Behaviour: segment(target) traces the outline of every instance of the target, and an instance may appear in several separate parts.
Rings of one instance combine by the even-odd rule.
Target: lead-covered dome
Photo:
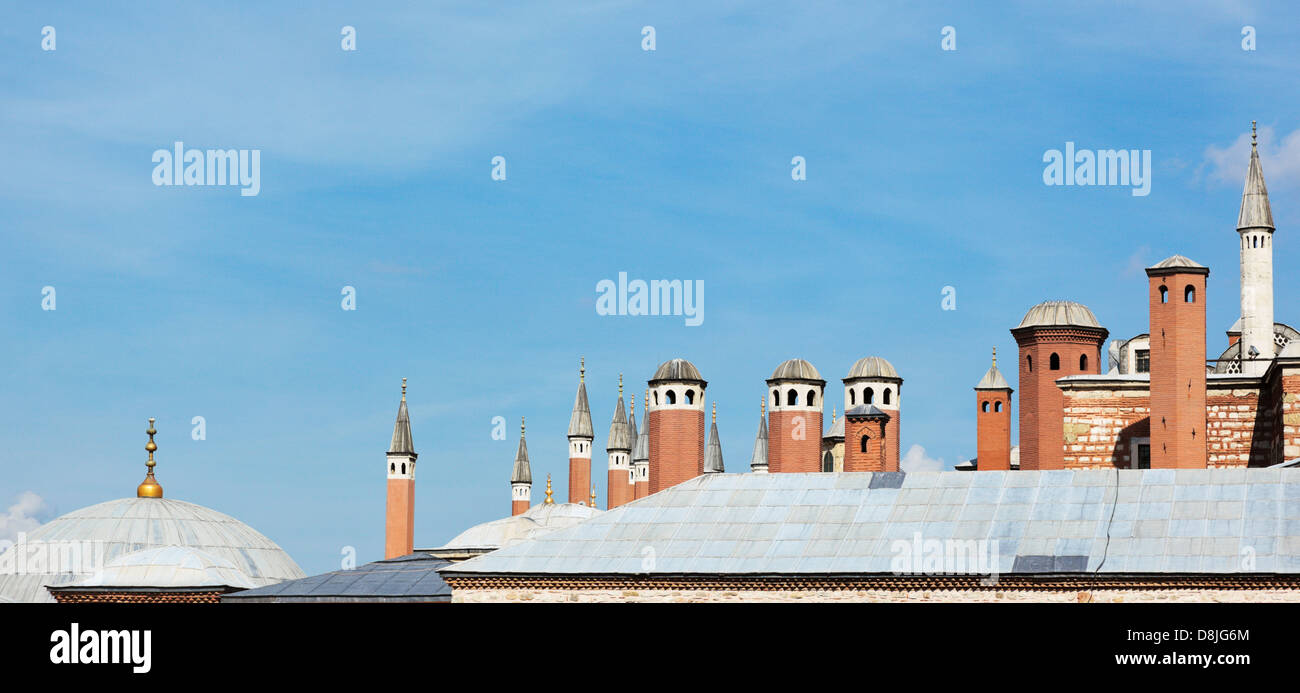
[[[77,572],[61,572],[56,569],[40,573],[0,574],[0,597],[17,602],[53,602],[46,586],[68,585],[84,580],[99,567],[91,563],[100,550],[105,565],[126,554],[153,548],[184,547],[198,549],[230,563],[257,587],[306,576],[302,570],[285,551],[268,538],[235,518],[196,504],[164,498],[126,498],[93,505],[61,516],[28,533],[24,545],[30,550],[44,545],[54,551],[75,547],[82,553],[81,570]]]
[[[1082,304],[1071,301],[1046,301],[1031,307],[1020,323],[1017,328],[1035,327],[1068,326],[1095,328],[1102,328],[1091,310]]]
[[[684,359],[676,358],[665,362],[658,367],[651,381],[698,381],[703,382],[703,378],[697,368],[690,362]]]
[[[801,359],[789,359],[780,364],[773,373],[769,380],[807,380],[818,381],[823,380],[816,368],[808,361]]]
[[[858,360],[851,368],[845,380],[860,378],[896,378],[900,377],[890,362],[883,358],[876,356],[869,356]]]

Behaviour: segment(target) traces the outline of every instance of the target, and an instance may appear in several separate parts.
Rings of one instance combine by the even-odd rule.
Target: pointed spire
[[[512,484],[527,484],[531,485],[532,481],[530,462],[526,445],[525,430],[525,419],[521,417],[520,439],[515,460],[511,481]]]
[[[622,374],[620,374],[619,385],[619,394],[614,415],[612,419],[607,440],[606,451],[620,451],[631,452],[634,443],[635,431],[629,429],[622,392]]]
[[[766,399],[764,396],[760,406],[760,423],[755,443],[753,455],[751,461],[751,471],[756,472],[766,472],[768,469],[768,431],[765,413],[765,405]]]
[[[996,347],[993,348],[992,363],[990,368],[977,384],[974,389],[979,390],[1011,390],[1010,386],[997,367],[996,354]]]
[[[554,501],[552,497],[552,489],[551,476],[548,472],[547,479],[547,483],[545,491],[545,495],[544,504],[554,504]]]
[[[153,437],[157,432],[154,427],[155,418],[150,417],[149,422],[149,427],[146,432],[150,438],[145,447],[149,457],[146,462],[147,472],[146,479],[137,487],[137,498],[163,498],[163,489],[154,476],[154,468],[156,464],[153,453],[158,449]]]
[[[713,405],[712,419],[709,436],[705,452],[704,461],[704,473],[721,473],[725,471],[716,421],[716,401]]]
[[[580,382],[575,401],[567,434],[568,438],[577,438],[594,439],[594,430],[592,424],[587,394],[585,386],[585,357],[581,360],[580,373]]]
[[[633,447],[633,454],[632,459],[634,463],[641,462],[648,462],[649,458],[649,439],[647,426],[649,418],[648,412],[644,412],[637,437]],[[644,402],[648,405],[648,388],[646,391]],[[647,408],[643,404],[643,409]]]
[[[403,454],[415,456],[411,434],[410,423],[405,394],[406,386],[406,378],[403,378],[402,391],[402,397],[399,407],[389,451],[388,454]]]
[[[1267,191],[1258,154],[1255,128],[1257,124],[1252,120],[1252,139],[1250,160],[1239,213],[1238,230],[1264,228],[1275,230]]]

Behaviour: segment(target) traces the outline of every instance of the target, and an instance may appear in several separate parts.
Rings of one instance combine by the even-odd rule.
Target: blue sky
[[[404,375],[418,453],[416,544],[438,545],[470,525],[506,515],[518,417],[527,415],[534,476],[566,489],[566,426],[583,355],[599,451],[592,467],[604,501],[604,444],[620,371],[636,393],[661,360],[688,357],[709,380],[728,469],[746,470],[767,375],[786,357],[810,359],[834,388],[857,357],[884,355],[904,376],[903,449],[921,445],[925,464],[947,466],[974,453],[974,385],[987,367],[990,347],[1014,354],[1009,330],[1036,301],[1066,298],[1086,303],[1117,339],[1146,331],[1143,267],[1177,252],[1209,265],[1209,349],[1216,354],[1238,309],[1236,214],[1247,163],[1249,122],[1256,118],[1276,223],[1277,320],[1295,323],[1297,189],[1300,185],[1300,95],[1295,91],[1300,18],[1287,3],[1199,2],[1171,11],[1157,3],[705,3],[604,2],[548,4],[410,3],[381,8],[325,2],[309,10],[248,3],[214,9],[137,4],[6,7],[0,26],[0,314],[6,339],[0,340],[0,505],[9,531],[97,502],[130,495],[143,475],[146,417],[158,417],[158,476],[168,495],[236,515],[281,544],[310,574],[337,568],[344,545],[365,561],[382,557],[385,456]],[[151,154],[180,140],[193,147],[261,149],[261,195],[242,198],[234,188],[153,186]],[[1088,149],[1151,149],[1154,171],[1150,196],[1134,198],[1126,187],[1045,187],[1042,155],[1071,141]],[[625,271],[631,277],[703,280],[704,324],[688,328],[681,317],[597,316],[595,284]],[[356,26],[358,51],[340,50],[341,26]],[[940,51],[941,27],[956,28],[957,51]],[[341,287],[356,287],[357,311],[340,310]],[[807,181],[791,181],[791,157],[806,157]],[[507,157],[507,181],[491,180],[491,158]],[[940,310],[943,286],[957,289],[957,311]],[[1242,26],[1256,27],[1257,51],[1242,51]],[[56,51],[40,50],[43,26],[56,27]],[[56,287],[57,310],[41,310],[42,287]],[[192,417],[206,418],[207,440],[190,439]],[[644,25],[656,27],[656,51],[640,49]],[[494,416],[507,419],[507,440],[491,439]]]

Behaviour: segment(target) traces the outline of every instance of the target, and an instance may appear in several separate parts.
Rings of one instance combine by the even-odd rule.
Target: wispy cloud
[[[16,541],[18,534],[29,532],[42,524],[48,508],[43,498],[34,492],[26,491],[18,495],[16,502],[8,508],[6,512],[0,516],[0,540]]]
[[[1300,184],[1300,127],[1279,137],[1272,126],[1263,126],[1258,129],[1259,152],[1266,182],[1271,189],[1293,187]],[[1197,172],[1209,185],[1223,185],[1242,186],[1250,153],[1250,133],[1244,132],[1230,144],[1222,147],[1213,144],[1206,147],[1203,162]]]
[[[927,456],[925,449],[919,445],[913,444],[903,456],[900,462],[901,471],[909,472],[947,471],[951,468],[942,458],[934,458]]]

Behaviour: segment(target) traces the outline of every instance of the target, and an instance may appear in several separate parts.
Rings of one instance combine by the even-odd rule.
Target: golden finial
[[[619,397],[621,398],[623,395],[623,375],[620,371],[619,378]]]
[[[647,416],[648,415],[649,403],[650,400],[649,395],[649,388],[646,388],[643,403],[643,409]]]
[[[591,489],[591,493],[590,498],[591,500],[590,507],[594,509],[597,507],[597,500],[596,487],[594,484]]]
[[[766,397],[762,397],[760,401],[760,414],[765,416],[765,409]]]
[[[832,416],[832,424],[833,426],[835,422],[837,417],[837,409],[834,405],[833,407]]]
[[[992,364],[995,368],[997,364],[996,347],[995,345],[992,350]]]
[[[1256,121],[1252,119],[1252,147],[1256,147]]]
[[[630,411],[633,417],[635,415],[635,407],[636,401],[634,393],[631,397]]]
[[[712,404],[712,414],[711,423],[716,424],[716,400]]]
[[[581,357],[580,362],[580,383],[585,381],[585,357]]]
[[[154,474],[154,468],[156,463],[154,459],[154,452],[158,449],[153,437],[157,432],[154,427],[156,419],[151,417],[149,421],[149,428],[146,432],[150,438],[145,447],[148,454],[146,479],[137,487],[137,498],[163,498],[163,490],[156,480]]]
[[[402,381],[402,398],[401,396],[402,401],[406,401],[406,386],[407,378],[403,376]]]
[[[551,476],[548,472],[547,479],[547,483],[545,491],[545,495],[544,504],[553,504]]]

